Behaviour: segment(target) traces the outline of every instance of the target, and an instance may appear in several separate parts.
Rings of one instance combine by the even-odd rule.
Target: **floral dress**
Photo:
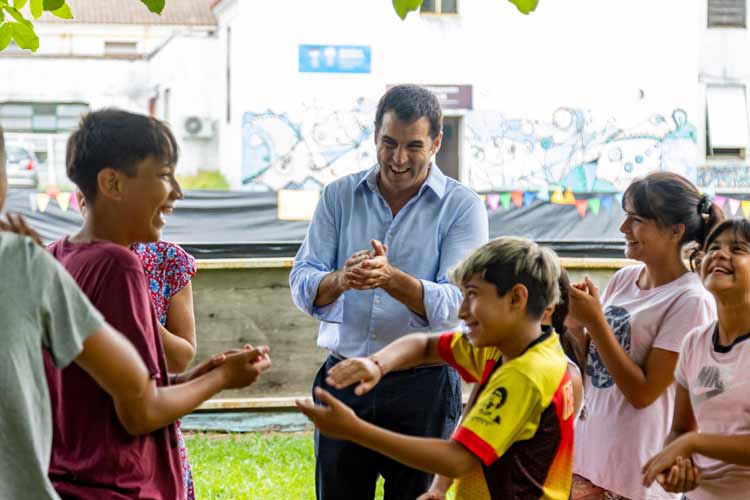
[[[135,244],[131,248],[140,258],[144,268],[148,282],[150,295],[161,324],[165,327],[171,298],[189,283],[196,271],[196,264],[195,259],[176,244],[161,241],[156,243]],[[175,426],[178,442],[180,457],[183,468],[183,477],[185,482],[186,500],[195,500],[194,485],[185,442],[180,429],[180,423],[178,420]]]

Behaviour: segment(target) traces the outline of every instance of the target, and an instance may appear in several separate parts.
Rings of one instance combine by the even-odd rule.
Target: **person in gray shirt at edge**
[[[51,408],[43,361],[43,350],[47,350],[58,368],[74,362],[89,373],[113,398],[121,424],[132,435],[146,434],[171,423],[222,389],[243,387],[251,383],[271,365],[267,348],[238,350],[214,356],[190,371],[172,378],[176,386],[157,387],[138,353],[130,342],[106,323],[64,268],[42,246],[37,234],[28,228],[22,218],[9,216],[0,222],[0,378],[0,500],[60,500],[48,477],[52,439]],[[6,159],[3,132],[0,128],[0,211],[7,195]]]
[[[336,390],[325,382],[327,371],[343,358],[368,356],[409,332],[449,330],[458,324],[457,313],[462,300],[460,290],[448,282],[447,271],[468,253],[488,240],[488,218],[480,197],[469,188],[444,175],[432,160],[442,140],[442,113],[436,96],[417,85],[401,85],[390,88],[380,99],[375,116],[375,140],[378,164],[371,168],[336,180],[324,189],[304,241],[296,256],[289,278],[293,301],[301,310],[321,321],[317,344],[331,353],[314,380],[313,387],[322,387],[354,409],[361,418],[399,433],[447,439],[456,424],[461,410],[460,380],[454,370],[444,365],[423,367],[387,374],[374,390],[360,397],[351,388]],[[385,478],[385,500],[414,499],[428,489],[432,477],[354,444],[327,438],[315,432],[316,492],[318,500],[373,499],[378,476]],[[372,369],[379,369],[375,358]]]

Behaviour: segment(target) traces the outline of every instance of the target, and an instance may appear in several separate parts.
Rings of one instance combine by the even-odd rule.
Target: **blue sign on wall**
[[[371,48],[367,46],[343,45],[299,45],[299,72],[334,73],[371,73]]]

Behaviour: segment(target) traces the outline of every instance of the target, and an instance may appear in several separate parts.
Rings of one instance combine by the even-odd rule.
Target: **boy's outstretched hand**
[[[315,426],[325,435],[331,438],[344,440],[349,439],[352,435],[355,427],[359,421],[353,410],[337,399],[328,392],[319,387],[315,389],[315,394],[325,406],[318,406],[308,400],[297,400],[296,405]]]
[[[245,387],[255,382],[260,375],[271,367],[271,363],[268,346],[263,346],[253,349],[244,349],[235,353],[223,354],[224,358],[217,370],[222,370],[225,378],[224,389],[236,389]]]
[[[360,396],[368,392],[379,382],[382,377],[382,370],[372,359],[365,357],[358,358],[352,358],[342,361],[331,368],[327,375],[326,382],[331,386],[340,389],[359,382],[354,391],[356,395]]]

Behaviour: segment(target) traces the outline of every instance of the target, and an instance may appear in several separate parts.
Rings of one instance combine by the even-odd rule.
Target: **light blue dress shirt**
[[[450,329],[458,324],[457,316],[462,297],[459,289],[448,282],[447,271],[470,252],[488,241],[488,220],[485,207],[478,195],[469,188],[443,174],[433,162],[428,177],[415,196],[394,216],[377,186],[378,166],[339,179],[326,186],[317,206],[306,237],[296,256],[290,276],[290,284],[293,300],[300,309],[321,321],[317,345],[345,357],[365,356],[375,352],[405,334],[417,331],[437,331]],[[371,248],[370,239],[378,239],[388,246],[388,259],[390,264],[420,280],[423,286],[426,318],[419,316],[382,289],[345,291],[337,300],[323,307],[314,306],[320,282],[328,273],[342,268],[346,260],[357,251]]]

